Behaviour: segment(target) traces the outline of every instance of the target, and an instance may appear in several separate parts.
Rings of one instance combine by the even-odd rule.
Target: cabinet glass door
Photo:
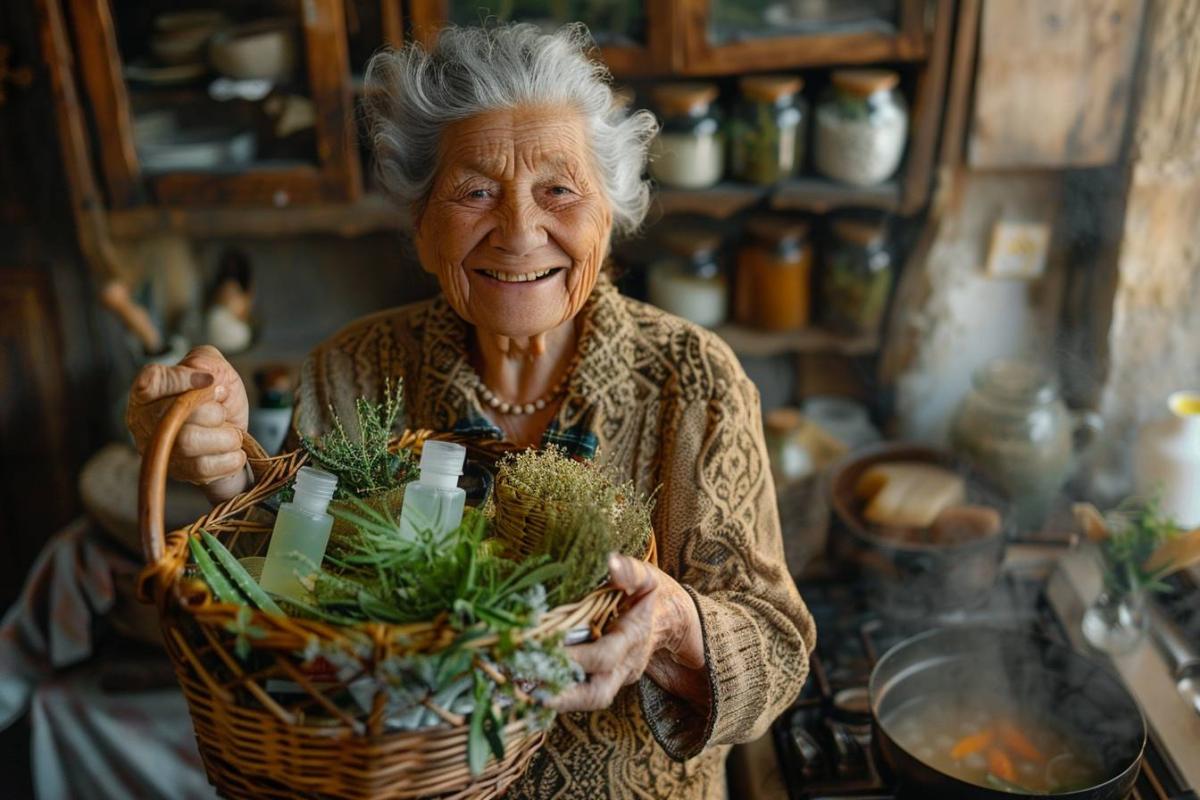
[[[712,0],[708,37],[714,45],[755,39],[832,33],[865,32],[895,34],[898,29],[897,0]]]
[[[668,72],[672,65],[672,50],[675,27],[675,0],[500,0],[411,0],[410,11],[415,38],[427,45],[432,43],[439,28],[448,23],[464,26],[479,25],[494,22],[529,22],[548,32],[553,31],[570,22],[583,22],[599,47],[601,57],[616,76],[621,77]]]
[[[352,137],[343,121],[348,118],[349,90],[345,10],[341,0],[264,0],[260,2],[211,1],[202,7],[186,7],[169,0],[70,0],[84,83],[95,113],[103,166],[114,208],[156,202],[168,205],[241,205],[276,206],[348,199],[357,191],[358,173]]]
[[[689,0],[684,33],[684,69],[691,74],[727,74],[770,69],[893,61],[915,61],[924,57],[926,46],[926,0]]]

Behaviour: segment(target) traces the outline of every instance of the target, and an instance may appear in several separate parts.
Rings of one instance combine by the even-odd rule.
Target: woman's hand
[[[637,681],[645,674],[670,693],[701,706],[708,703],[709,691],[699,613],[692,598],[675,580],[655,566],[615,553],[608,559],[612,585],[624,591],[627,597],[620,615],[610,629],[598,640],[568,648],[567,653],[588,675],[588,680],[568,689],[551,704],[559,711],[583,711],[607,708],[623,686]]]
[[[242,434],[248,424],[248,399],[241,377],[216,348],[207,345],[195,348],[175,366],[152,364],[143,368],[132,383],[127,407],[126,423],[135,440],[138,452],[144,452],[164,414],[176,396],[190,390],[215,385],[214,399],[196,408],[180,430],[170,461],[170,475],[175,478],[201,485],[211,501],[218,502],[238,494],[245,488],[245,455],[241,448]]]

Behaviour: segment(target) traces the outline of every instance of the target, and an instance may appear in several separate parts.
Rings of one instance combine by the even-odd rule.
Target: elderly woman
[[[637,229],[648,207],[648,188],[641,178],[655,122],[646,111],[630,114],[614,102],[604,69],[587,59],[587,33],[578,27],[545,36],[530,26],[446,30],[431,53],[412,47],[375,56],[368,71],[372,134],[381,181],[411,213],[421,267],[438,277],[440,297],[358,320],[315,350],[303,366],[294,426],[317,435],[330,423],[329,409],[348,417],[357,396],[381,394],[385,381],[404,377],[409,426],[451,431],[528,445],[558,445],[586,458],[598,452],[647,492],[660,487],[654,520],[661,570],[615,554],[610,561],[612,580],[629,595],[629,608],[601,639],[569,650],[589,679],[558,698],[559,722],[511,797],[715,797],[723,795],[723,762],[729,745],[757,738],[797,694],[805,677],[815,627],[785,568],[756,391],[725,344],[706,330],[619,295],[603,271],[612,235]],[[197,410],[180,435],[173,458],[174,475],[203,485],[214,500],[234,495],[247,483],[239,439],[247,421],[247,395],[236,373],[214,348],[198,348],[175,367],[148,367],[133,384],[128,421],[143,445],[172,395],[216,382],[216,401]]]

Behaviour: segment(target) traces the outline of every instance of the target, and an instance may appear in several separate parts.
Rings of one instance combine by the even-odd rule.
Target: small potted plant
[[[1099,554],[1102,574],[1102,591],[1083,614],[1082,631],[1088,642],[1098,649],[1113,654],[1129,653],[1141,640],[1147,627],[1145,607],[1149,595],[1170,588],[1163,580],[1167,575],[1200,558],[1200,530],[1182,535],[1177,525],[1162,513],[1155,499],[1130,498],[1104,516],[1091,504],[1077,504],[1074,508],[1076,518]]]

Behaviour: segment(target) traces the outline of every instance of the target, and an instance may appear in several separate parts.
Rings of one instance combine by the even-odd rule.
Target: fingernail
[[[196,389],[205,388],[211,385],[214,380],[214,376],[208,373],[196,372],[191,374],[190,382],[192,387]]]
[[[227,388],[223,385],[218,385],[214,391],[214,399],[218,401],[222,401],[226,398],[227,394]]]

